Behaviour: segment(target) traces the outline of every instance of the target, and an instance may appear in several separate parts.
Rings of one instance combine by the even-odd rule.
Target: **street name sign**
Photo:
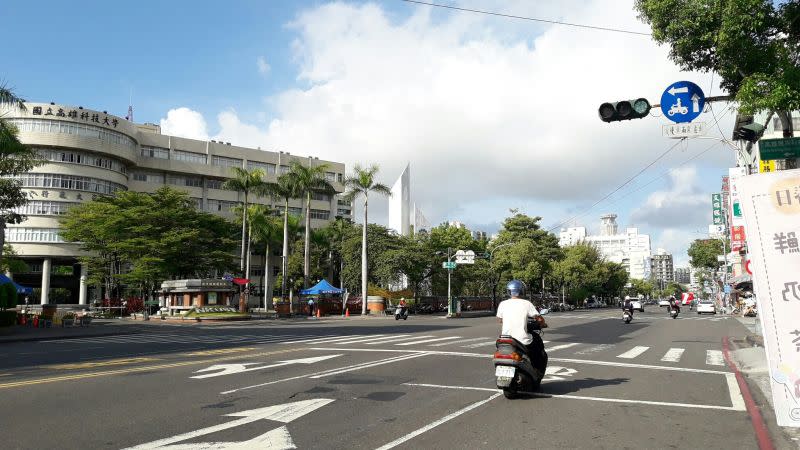
[[[456,262],[443,262],[441,266],[445,269],[451,270],[456,268]]]
[[[673,122],[680,123],[690,122],[699,116],[702,112],[705,105],[705,97],[701,88],[697,85],[688,81],[678,81],[667,87],[662,95],[660,104],[665,117]]]
[[[669,138],[681,138],[702,136],[706,134],[706,122],[695,122],[693,123],[681,123],[662,125],[662,136]]]
[[[800,137],[791,137],[793,138],[771,139],[762,139],[758,142],[761,161],[792,158],[800,158]]]
[[[748,232],[746,236],[749,258],[757,263],[752,265],[754,291],[757,295],[758,317],[762,327],[775,414],[778,426],[800,427],[800,323],[796,320],[800,313],[800,225],[800,169],[795,169],[744,176],[737,181],[744,218]]]

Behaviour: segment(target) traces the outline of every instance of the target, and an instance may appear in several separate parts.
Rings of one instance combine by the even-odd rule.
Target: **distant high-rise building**
[[[430,223],[424,215],[421,209],[414,203],[413,210],[413,233],[425,232],[425,233],[429,232],[431,227]]]
[[[559,246],[564,247],[575,245],[585,240],[587,236],[587,232],[585,227],[569,227],[571,228],[562,229],[559,235]]]
[[[616,222],[617,214],[606,214],[601,217],[601,221],[600,236],[612,236],[618,234],[618,226]]]
[[[686,267],[682,268],[675,268],[674,273],[674,278],[677,283],[682,284],[688,284],[691,282],[690,269]]]
[[[473,239],[476,240],[487,240],[487,233],[484,231],[472,231],[471,234]]]
[[[666,284],[674,281],[673,259],[672,254],[667,253],[664,249],[658,249],[655,254],[651,256],[651,274],[653,279]]]
[[[466,227],[462,222],[458,221],[449,221],[448,224],[450,227],[461,228],[466,228]]]
[[[407,165],[391,189],[391,196],[389,200],[389,228],[392,229],[400,235],[406,236],[411,234],[411,204],[410,181],[410,166]]]

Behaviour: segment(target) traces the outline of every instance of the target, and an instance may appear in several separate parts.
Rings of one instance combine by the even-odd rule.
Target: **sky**
[[[598,119],[597,110],[602,102],[644,97],[657,104],[664,89],[676,80],[694,81],[709,95],[722,95],[715,74],[682,72],[649,36],[610,32],[448,10],[393,0],[340,2],[271,0],[132,2],[123,5],[91,0],[80,3],[8,0],[4,2],[4,34],[15,37],[6,47],[0,78],[25,99],[81,106],[124,116],[132,100],[135,121],[161,124],[163,133],[201,139],[215,139],[242,145],[353,164],[379,164],[381,181],[391,186],[406,164],[411,164],[412,195],[432,224],[457,219],[473,229],[495,232],[512,208],[542,218],[542,225],[557,232],[560,226],[583,225],[596,232],[602,213],[616,213],[621,228],[634,226],[651,235],[653,250],[664,248],[674,254],[676,266],[687,265],[686,249],[693,239],[703,237],[711,220],[710,195],[720,190],[721,178],[735,162],[733,151],[719,140],[721,133],[729,138],[735,112],[722,102],[697,120],[708,123],[708,136],[681,142],[662,137],[661,126],[669,123],[656,108],[646,119],[606,124]],[[631,0],[438,0],[443,4],[536,18],[644,32],[650,28],[638,19]],[[370,222],[388,224],[388,199],[370,201]],[[620,189],[615,189],[646,167],[642,173]]]

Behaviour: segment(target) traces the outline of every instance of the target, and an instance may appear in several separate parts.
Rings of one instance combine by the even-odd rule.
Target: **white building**
[[[559,241],[561,246],[574,245],[581,242],[591,243],[597,248],[601,255],[609,261],[623,264],[628,272],[631,278],[646,279],[650,277],[651,269],[651,250],[650,235],[640,234],[638,228],[627,228],[624,233],[619,233],[615,214],[606,214],[601,217],[600,235],[587,235],[586,227],[572,227],[561,231]]]
[[[389,228],[401,235],[406,236],[411,234],[411,205],[410,182],[410,166],[407,165],[391,189],[391,196],[389,200]]]
[[[414,202],[413,213],[414,224],[413,233],[415,234],[419,232],[429,232],[431,227],[430,223],[423,213],[421,209]]]

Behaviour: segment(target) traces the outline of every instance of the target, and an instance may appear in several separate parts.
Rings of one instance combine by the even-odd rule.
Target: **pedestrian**
[[[311,298],[308,300],[308,304],[309,316],[313,316],[314,314],[314,302],[313,298]]]

